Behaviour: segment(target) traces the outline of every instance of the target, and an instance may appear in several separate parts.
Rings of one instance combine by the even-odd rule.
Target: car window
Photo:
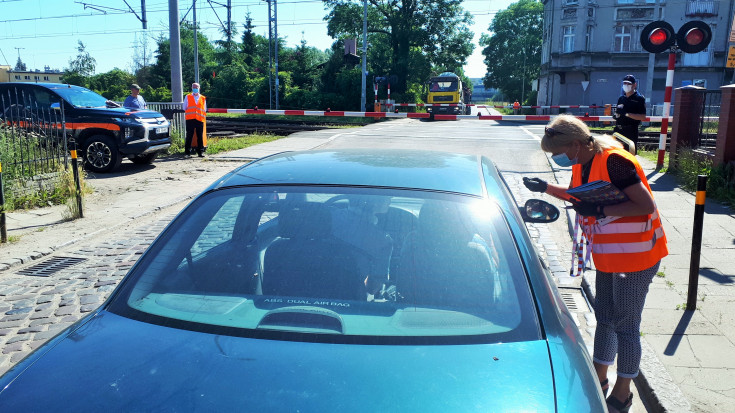
[[[126,279],[110,308],[119,314],[170,325],[171,320],[233,331],[323,335],[371,339],[471,337],[502,341],[537,338],[539,330],[527,280],[512,238],[497,205],[481,199],[416,191],[285,187],[268,189],[244,188],[215,191],[193,202],[155,242]]]
[[[91,90],[80,87],[70,87],[68,88],[61,87],[53,89],[60,95],[71,104],[77,107],[106,107],[107,99]]]

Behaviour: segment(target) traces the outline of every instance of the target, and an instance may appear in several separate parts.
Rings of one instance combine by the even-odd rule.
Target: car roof
[[[383,149],[330,149],[281,153],[257,160],[237,169],[213,186],[216,187],[271,184],[276,185],[288,185],[305,184],[412,188],[436,191],[462,193],[481,197],[485,195],[483,175],[479,157],[474,155],[430,151]]]
[[[49,83],[43,82],[45,83],[25,82],[6,82],[4,83],[0,83],[0,85],[15,86],[36,86],[51,89],[69,88],[74,89],[87,89],[80,86],[68,84],[58,83]]]

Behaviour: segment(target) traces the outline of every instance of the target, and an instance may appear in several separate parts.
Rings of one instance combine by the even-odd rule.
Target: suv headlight
[[[123,123],[138,124],[142,123],[140,119],[138,118],[132,118],[126,117],[124,118],[113,118],[117,121]]]

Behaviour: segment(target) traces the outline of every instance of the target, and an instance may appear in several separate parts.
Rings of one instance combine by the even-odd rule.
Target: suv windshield
[[[386,339],[396,340],[461,338],[491,342],[538,339],[539,331],[527,280],[512,238],[497,205],[481,199],[405,190],[301,187],[238,188],[219,190],[202,196],[186,209],[155,242],[126,279],[110,308],[113,312],[139,320],[190,329],[204,328],[211,333],[243,335],[269,333],[325,336],[329,341],[352,336],[351,342]]]
[[[77,107],[106,107],[107,99],[104,97],[90,90],[84,88],[78,87],[65,88],[61,87],[53,90],[60,95],[71,104]]]

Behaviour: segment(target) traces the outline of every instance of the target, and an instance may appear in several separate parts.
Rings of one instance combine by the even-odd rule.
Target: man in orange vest
[[[192,92],[184,98],[183,107],[185,112],[186,126],[185,153],[186,157],[191,156],[193,139],[195,132],[197,139],[194,145],[199,157],[204,157],[203,152],[206,148],[206,138],[205,133],[206,113],[207,109],[205,96],[200,94],[200,85],[197,83],[192,83]]]
[[[521,107],[520,103],[516,100],[513,104],[514,114],[518,114],[518,112]]]

